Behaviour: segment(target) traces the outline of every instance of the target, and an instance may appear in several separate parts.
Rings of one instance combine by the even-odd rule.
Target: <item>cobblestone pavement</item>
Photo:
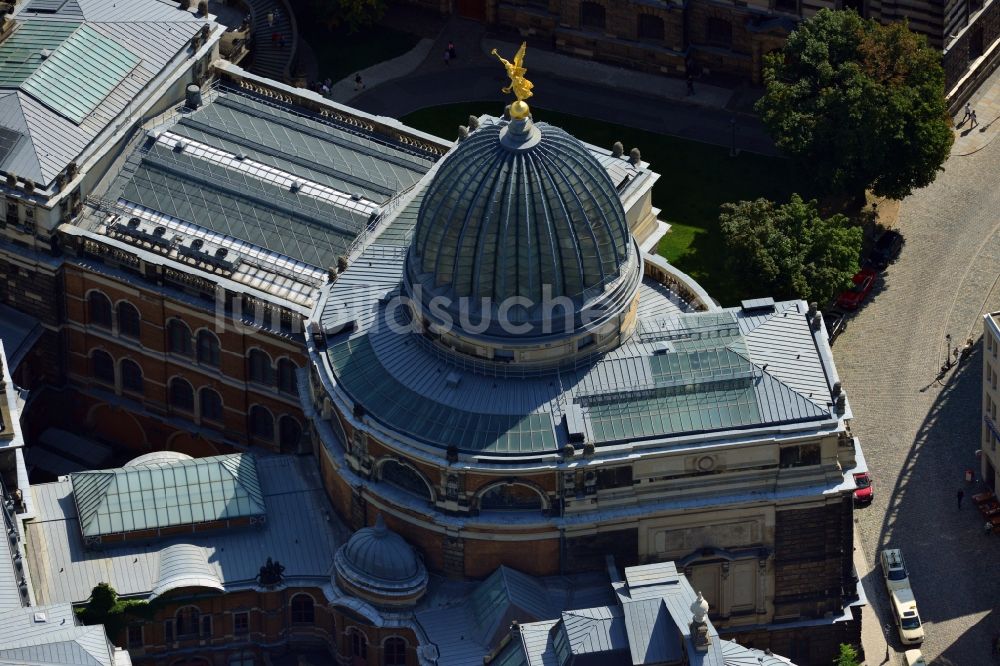
[[[982,313],[1000,307],[1000,144],[995,141],[969,157],[952,156],[935,183],[902,202],[898,226],[906,241],[900,257],[882,276],[870,301],[852,320],[833,348],[838,367],[854,411],[853,429],[860,438],[875,481],[876,499],[871,507],[855,511],[860,543],[868,562],[876,563],[879,549],[901,546],[909,564],[912,584],[927,634],[922,650],[933,664],[964,666],[991,664],[990,641],[1000,629],[1000,618],[994,611],[1000,594],[996,563],[1000,558],[1000,537],[983,535],[981,519],[969,500],[971,487],[962,480],[965,468],[979,469],[975,456],[980,440],[982,357],[978,343],[973,356],[939,382],[934,381],[946,354],[946,333],[960,344],[969,336],[981,343]],[[892,620],[879,569],[858,572],[883,624]],[[958,510],[956,493],[965,489],[965,506]],[[867,664],[879,664],[884,654],[870,655]],[[902,648],[894,634],[889,644]]]

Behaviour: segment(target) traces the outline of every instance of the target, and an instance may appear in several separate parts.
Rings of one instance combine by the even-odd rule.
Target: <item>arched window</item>
[[[367,658],[367,640],[365,635],[359,630],[353,628],[348,631],[350,656],[363,658]]]
[[[282,392],[293,395],[298,395],[298,390],[296,376],[297,366],[290,360],[286,358],[281,358],[277,364],[277,371],[278,389]]]
[[[288,415],[282,415],[279,420],[278,432],[279,434],[279,446],[282,452],[297,452],[302,435],[302,429],[297,420]]]
[[[139,311],[130,303],[123,301],[117,305],[118,329],[120,335],[138,339],[141,331],[141,323]]]
[[[176,377],[170,380],[169,389],[169,394],[170,404],[173,408],[188,411],[193,411],[194,405],[193,389],[190,383],[180,377]]]
[[[273,384],[273,372],[271,364],[271,360],[267,353],[258,349],[254,349],[249,352],[248,360],[249,362],[249,373],[250,381],[262,384],[270,385]]]
[[[191,332],[188,326],[182,321],[178,319],[171,319],[168,324],[168,350],[172,353],[181,354],[187,356],[191,356],[193,351],[192,349]]]
[[[393,460],[387,460],[380,466],[380,478],[384,481],[428,501],[434,501],[429,488],[420,474],[410,467]]]
[[[269,441],[273,441],[274,435],[274,422],[273,417],[269,411],[264,407],[259,405],[254,405],[250,410],[249,414],[250,426],[250,431],[253,436],[257,438]]]
[[[201,418],[221,422],[223,419],[223,403],[220,394],[215,390],[206,387],[200,389],[199,395],[200,405],[200,414]]]
[[[96,350],[91,353],[92,373],[93,377],[99,381],[106,384],[115,385],[114,362],[109,354],[100,350]]]
[[[141,368],[137,362],[127,359],[123,359],[120,363],[120,367],[122,386],[123,390],[139,393],[143,393],[143,376]]]
[[[532,488],[522,484],[510,483],[496,485],[488,489],[480,498],[479,509],[485,511],[492,510],[543,510],[543,502],[541,496]]]
[[[91,291],[88,295],[88,320],[89,324],[111,329],[112,321],[112,308],[111,301],[103,293],[96,291]]]
[[[605,28],[606,14],[605,7],[597,2],[585,1],[580,3],[580,19],[581,27],[588,29],[597,29],[602,30]]]
[[[648,14],[638,14],[638,21],[637,31],[639,39],[652,40],[663,40],[665,35],[664,23],[662,18]]]
[[[186,606],[179,609],[175,615],[175,630],[177,638],[194,636],[198,635],[200,628],[200,612],[198,608],[194,606]]]
[[[296,594],[291,601],[291,619],[292,623],[304,624],[306,623],[311,624],[315,621],[314,603],[313,598],[307,594]]]
[[[719,46],[730,47],[732,44],[732,24],[727,20],[715,17],[708,17],[706,27],[706,41],[710,44]]]
[[[398,636],[392,636],[385,640],[383,647],[383,666],[406,666],[406,649],[407,645],[405,640]]]
[[[212,332],[206,329],[201,329],[197,334],[197,359],[199,363],[205,364],[218,367],[220,363],[220,348],[218,339]]]

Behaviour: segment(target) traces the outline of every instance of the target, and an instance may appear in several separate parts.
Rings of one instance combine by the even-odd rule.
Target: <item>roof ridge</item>
[[[762,377],[767,377],[804,404],[808,406],[818,416],[828,416],[829,412],[821,407],[812,399],[804,395],[798,390],[794,388],[783,380],[772,374],[763,367],[751,361],[754,366],[761,371]]]

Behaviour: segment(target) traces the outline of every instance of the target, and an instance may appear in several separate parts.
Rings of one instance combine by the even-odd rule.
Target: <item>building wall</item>
[[[997,450],[1000,439],[1000,428],[997,424],[998,403],[1000,403],[1000,391],[998,387],[1000,381],[1000,326],[996,320],[1000,313],[992,313],[984,316],[983,349],[983,379],[982,426],[982,449],[980,476],[995,492],[1000,484],[1000,455]]]
[[[111,639],[118,645],[127,647],[136,666],[154,666],[197,663],[184,661],[193,658],[205,659],[206,666],[231,666],[231,660],[239,656],[254,658],[256,664],[266,663],[261,656],[266,653],[273,655],[296,649],[327,650],[333,659],[355,658],[351,665],[383,666],[385,642],[394,637],[405,641],[405,666],[415,666],[418,662],[416,655],[417,638],[411,629],[377,628],[350,611],[328,603],[321,589],[297,587],[271,589],[262,589],[216,594],[199,594],[197,590],[182,590],[170,593],[166,598],[152,603],[152,619],[136,619],[129,624],[135,628],[130,631],[127,627]],[[192,607],[198,610],[198,630],[187,637],[178,635],[177,617]],[[298,595],[307,595],[313,599],[313,617],[310,622],[306,610],[298,605]],[[360,634],[366,647],[364,658],[354,653],[355,633]],[[246,631],[237,631],[237,617],[245,613]],[[173,640],[168,640],[167,631],[173,624]],[[203,632],[206,617],[210,618],[208,632]],[[141,635],[141,643],[134,642]]]

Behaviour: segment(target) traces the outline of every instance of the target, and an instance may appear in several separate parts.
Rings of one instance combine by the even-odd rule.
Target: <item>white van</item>
[[[904,655],[907,666],[927,666],[927,663],[919,649],[913,649],[905,651]]]
[[[895,590],[890,593],[893,610],[901,642],[906,645],[922,643],[924,637],[924,630],[917,609],[916,602],[911,590],[907,589]]]

